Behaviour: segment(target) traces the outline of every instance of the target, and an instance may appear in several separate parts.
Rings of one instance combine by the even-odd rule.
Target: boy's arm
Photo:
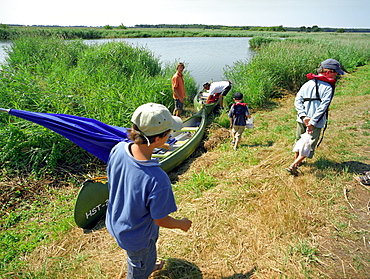
[[[230,110],[228,115],[230,123],[230,128],[234,127],[233,126],[233,122],[234,110],[234,106],[232,106]]]
[[[166,216],[166,217],[159,219],[154,219],[154,221],[157,225],[161,227],[173,229],[177,228],[187,232],[191,226],[192,222],[186,218],[182,218],[181,220],[176,219],[170,216]]]

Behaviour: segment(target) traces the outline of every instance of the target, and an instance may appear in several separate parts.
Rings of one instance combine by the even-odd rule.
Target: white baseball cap
[[[164,105],[153,103],[148,103],[140,106],[136,109],[132,116],[131,120],[145,136],[150,136],[157,135],[166,131],[170,129],[175,130],[181,130],[183,126],[183,123],[180,117],[172,116],[169,110]]]

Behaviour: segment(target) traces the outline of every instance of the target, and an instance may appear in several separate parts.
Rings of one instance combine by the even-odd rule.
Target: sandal
[[[369,186],[370,184],[370,173],[364,176],[355,177],[355,179],[361,183],[362,185]]]
[[[162,261],[156,263],[154,268],[153,271],[153,272],[163,269],[164,266],[166,262],[164,260],[160,260]]]
[[[287,170],[291,175],[298,176],[298,172],[297,167],[293,166],[288,167],[290,168],[286,168],[286,172]]]

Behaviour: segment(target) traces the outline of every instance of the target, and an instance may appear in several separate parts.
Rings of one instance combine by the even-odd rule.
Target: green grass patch
[[[205,269],[212,265],[206,276],[229,278],[237,276],[248,276],[300,278],[341,277],[343,264],[349,277],[363,271],[369,262],[368,256],[349,248],[337,251],[345,254],[337,272],[323,271],[316,264],[325,261],[324,266],[334,268],[313,240],[319,239],[324,246],[331,237],[348,245],[354,241],[363,246],[362,236],[368,238],[368,231],[356,229],[361,223],[363,205],[353,203],[358,211],[351,211],[344,197],[344,186],[356,191],[353,175],[369,162],[361,148],[368,145],[368,139],[356,131],[356,127],[365,131],[369,130],[368,109],[357,100],[368,94],[369,67],[355,68],[368,61],[368,49],[357,36],[332,36],[328,39],[319,35],[295,40],[274,41],[264,45],[248,67],[239,63],[233,69],[236,90],[244,93],[250,106],[258,109],[254,114],[256,128],[244,131],[240,149],[233,151],[227,139],[222,140],[216,148],[204,154],[205,162],[195,170],[192,165],[179,176],[174,188],[177,200],[183,205],[181,214],[185,211],[193,221],[194,230],[186,234],[167,234],[165,240],[161,242],[161,253],[178,259],[185,258]],[[10,65],[1,72],[0,88],[3,93],[0,97],[2,106],[38,111],[74,114],[98,119],[109,124],[123,126],[127,125],[133,109],[139,104],[150,101],[160,102],[172,108],[172,96],[170,79],[174,72],[174,66],[164,67],[157,65],[158,60],[145,49],[128,49],[126,45],[114,44],[86,47],[78,41],[68,42],[58,39],[22,38],[15,42],[16,50],[10,58]],[[31,200],[22,199],[20,190],[14,188],[12,196],[0,220],[0,275],[24,278],[72,278],[81,274],[93,278],[108,278],[106,264],[107,253],[96,255],[88,244],[94,237],[84,242],[86,253],[73,252],[72,256],[49,257],[41,260],[37,270],[24,260],[29,254],[37,253],[37,248],[68,236],[74,225],[72,218],[75,190],[54,188],[45,189],[45,194]],[[314,160],[302,167],[303,174],[296,178],[287,175],[284,170],[293,158],[291,151],[294,139],[295,113],[293,109],[273,106],[274,98],[283,90],[292,90],[305,81],[304,74],[315,70],[318,62],[329,57],[340,59],[346,68],[356,70],[338,84],[330,126],[322,146]],[[86,174],[81,166],[93,165],[97,162],[74,145],[41,127],[1,113],[0,121],[2,181],[8,176],[33,172],[32,179],[67,172],[74,185],[78,183],[75,173]],[[189,274],[198,274],[198,270],[176,262],[173,268],[182,278]],[[122,253],[112,239],[107,254],[114,255],[121,261]],[[224,114],[217,119],[220,126],[228,128],[228,118]],[[188,92],[194,92],[191,77],[187,76]],[[361,114],[354,114],[350,105],[355,102]],[[67,244],[78,248],[80,244],[69,238]],[[346,109],[347,117],[343,119],[342,114]],[[269,111],[262,110],[269,105]],[[333,48],[334,42],[339,50]],[[358,222],[354,227],[351,222]]]
[[[21,260],[25,255],[31,252],[42,243],[44,244],[59,237],[62,233],[70,230],[73,223],[72,208],[70,201],[74,199],[75,191],[65,192],[58,192],[55,190],[49,189],[50,196],[39,197],[31,203],[16,197],[11,200],[8,206],[12,206],[13,203],[21,204],[7,214],[1,217],[0,234],[0,275],[4,275],[15,270],[22,269],[25,262]]]

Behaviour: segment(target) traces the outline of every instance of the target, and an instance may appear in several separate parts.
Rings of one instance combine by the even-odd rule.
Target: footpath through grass
[[[170,175],[173,182],[179,210],[174,216],[185,216],[193,221],[193,228],[187,233],[174,230],[162,229],[158,245],[158,256],[168,260],[164,270],[152,276],[155,278],[368,278],[370,267],[370,254],[369,189],[356,182],[352,177],[362,171],[370,169],[369,147],[370,131],[370,85],[370,66],[364,66],[340,80],[331,108],[329,124],[322,144],[316,153],[316,157],[300,168],[301,174],[297,177],[289,176],[284,169],[293,159],[292,147],[295,133],[295,114],[292,95],[278,102],[278,108],[254,113],[255,128],[244,133],[240,149],[233,151],[228,135],[229,131],[215,124],[210,127],[208,141],[217,142],[206,152],[198,152],[183,165]],[[73,223],[71,216],[74,197],[78,190],[71,182],[71,187],[60,189],[51,188],[45,195],[48,200],[27,209],[34,217],[16,221],[17,226],[2,228],[2,255],[13,246],[29,245],[36,236],[47,239],[31,253],[26,250],[18,260],[1,268],[3,278],[117,278],[118,274],[126,269],[124,253],[116,244],[105,228],[91,232],[84,232]]]

